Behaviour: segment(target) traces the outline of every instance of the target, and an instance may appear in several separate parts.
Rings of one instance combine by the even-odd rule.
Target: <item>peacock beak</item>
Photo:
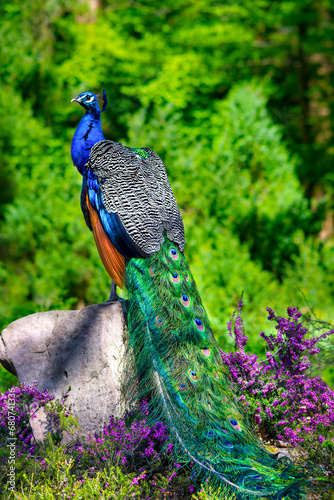
[[[70,101],[72,102],[76,102],[80,103],[82,101],[83,97],[78,96],[74,98]]]

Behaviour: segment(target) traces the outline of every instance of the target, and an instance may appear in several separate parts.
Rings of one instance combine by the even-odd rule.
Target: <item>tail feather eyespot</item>
[[[155,322],[156,326],[158,327],[162,327],[164,323],[164,320],[159,316],[157,316]]]
[[[180,283],[180,275],[176,272],[171,272],[170,271],[169,276],[172,282],[176,284]]]
[[[210,350],[210,348],[209,347],[205,347],[201,349],[202,352],[204,356],[209,357],[211,353]]]
[[[169,254],[172,259],[174,260],[178,260],[179,258],[179,254],[178,250],[174,247],[171,247],[169,250]]]
[[[239,422],[235,419],[233,418],[229,418],[229,422],[232,428],[237,431],[241,431],[241,426]]]
[[[155,272],[156,268],[155,267],[151,267],[149,270],[150,275],[153,276],[155,275]]]
[[[203,321],[198,318],[195,318],[194,321],[194,323],[196,327],[198,330],[203,332],[204,330],[204,326]]]
[[[191,298],[186,294],[182,294],[181,299],[180,297],[181,302],[184,306],[188,308],[190,306],[191,302]]]
[[[198,381],[197,375],[195,371],[191,369],[189,371],[188,369],[188,374],[192,381],[197,383]]]

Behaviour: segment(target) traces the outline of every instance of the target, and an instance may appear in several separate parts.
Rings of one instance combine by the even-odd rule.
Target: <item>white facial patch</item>
[[[94,95],[89,98],[87,98],[85,102],[87,103],[91,103],[94,99],[95,96]]]

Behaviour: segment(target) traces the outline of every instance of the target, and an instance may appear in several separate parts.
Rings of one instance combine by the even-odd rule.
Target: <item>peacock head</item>
[[[80,93],[79,95],[71,100],[71,102],[77,102],[86,109],[86,112],[94,114],[98,114],[106,109],[108,102],[106,92],[104,89],[103,92],[99,94],[95,95],[94,93],[88,91]]]

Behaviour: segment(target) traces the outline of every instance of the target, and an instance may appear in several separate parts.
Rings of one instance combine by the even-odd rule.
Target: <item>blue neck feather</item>
[[[72,141],[71,152],[73,163],[77,168],[79,172],[83,175],[85,169],[84,167],[88,159],[92,147],[98,142],[105,139],[101,127],[100,111],[94,110],[94,113],[88,109],[87,112],[81,120],[77,128]]]

